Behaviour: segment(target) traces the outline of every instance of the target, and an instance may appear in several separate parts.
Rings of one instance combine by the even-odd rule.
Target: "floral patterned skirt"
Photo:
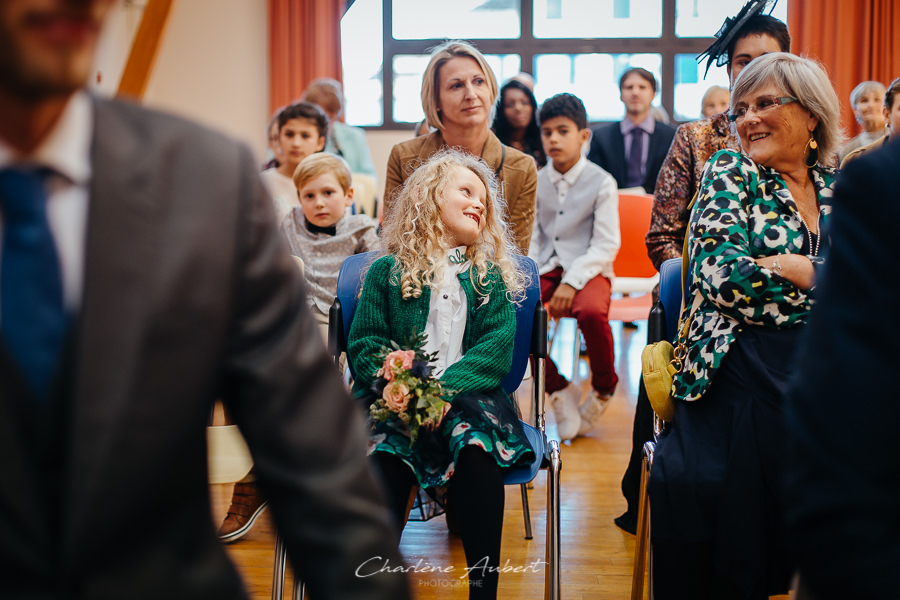
[[[478,446],[491,455],[501,468],[518,467],[530,464],[535,460],[535,454],[524,433],[512,401],[500,387],[490,392],[473,392],[456,395],[451,402],[452,406],[439,429],[432,432],[421,431],[414,445],[410,446],[410,436],[407,428],[399,419],[372,423],[372,432],[367,453],[384,452],[397,456],[413,469],[420,485],[427,489],[446,485],[453,475],[455,463],[460,451],[468,445]]]

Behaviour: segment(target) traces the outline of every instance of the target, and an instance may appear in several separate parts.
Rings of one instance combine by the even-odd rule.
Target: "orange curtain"
[[[841,101],[842,124],[849,136],[857,134],[861,129],[855,120],[849,100],[850,93],[858,83],[868,80],[879,81],[887,85],[900,74],[900,3],[894,0],[790,0],[788,6],[788,23],[792,38],[792,51],[818,60],[824,64]]]
[[[344,12],[345,2],[341,0],[268,0],[269,18],[270,113],[299,98],[308,83],[317,77],[329,77],[341,81],[342,77],[340,37],[340,21]]]

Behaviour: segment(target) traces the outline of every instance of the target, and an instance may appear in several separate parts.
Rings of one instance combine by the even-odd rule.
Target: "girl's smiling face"
[[[445,231],[445,241],[449,247],[464,246],[472,246],[478,239],[485,226],[487,193],[484,183],[473,171],[463,167],[456,167],[450,176],[449,180],[441,194],[441,218]]]

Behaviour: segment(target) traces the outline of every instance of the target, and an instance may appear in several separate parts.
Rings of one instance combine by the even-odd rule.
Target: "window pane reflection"
[[[481,39],[485,38],[500,39],[514,39],[520,37],[520,12],[521,0],[455,0],[451,3],[444,0],[393,0],[393,17],[392,35],[393,39]]]
[[[375,126],[382,125],[384,112],[382,99],[383,89],[382,73],[383,55],[383,35],[382,0],[359,0],[354,3],[341,20],[341,42],[343,82],[345,100],[344,109],[345,120],[348,124],[356,126]]]
[[[715,34],[727,18],[736,15],[745,3],[745,0],[677,0],[676,7],[676,24],[675,29],[677,37],[709,37]],[[780,0],[774,9],[772,16],[786,23],[788,0]]]
[[[716,85],[729,89],[729,81],[726,68],[713,65],[704,80],[703,73],[706,63],[697,64],[695,54],[677,54],[674,87],[674,118],[679,121],[701,119],[701,101],[704,94],[709,87]]]
[[[640,37],[660,37],[662,30],[662,0],[533,0],[534,16],[534,38],[617,38]]]
[[[398,123],[402,122],[417,123],[424,118],[420,97],[422,76],[428,64],[429,56],[425,55],[395,55],[393,62],[393,75],[394,79],[393,100],[393,120]],[[485,59],[496,77],[498,84],[498,90],[502,82],[520,72],[521,68],[521,56],[514,54],[486,54]]]
[[[584,103],[590,121],[614,121],[624,119],[625,111],[620,98],[618,83],[622,74],[630,67],[642,67],[653,73],[657,80],[657,93],[652,105],[660,106],[661,74],[661,54],[548,54],[535,56],[535,95],[539,104],[557,93],[568,92],[578,96]]]

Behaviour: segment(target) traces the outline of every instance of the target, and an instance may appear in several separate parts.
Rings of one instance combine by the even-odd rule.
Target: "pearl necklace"
[[[821,237],[821,230],[819,226],[820,222],[821,213],[817,213],[817,222],[816,220],[818,234],[816,235],[815,246],[813,246],[812,233],[804,219],[798,208],[797,213],[800,218],[801,223],[806,231],[812,256],[818,256]]]

